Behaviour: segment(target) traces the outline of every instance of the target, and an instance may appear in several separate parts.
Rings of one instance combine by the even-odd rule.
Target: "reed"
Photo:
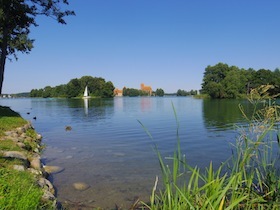
[[[152,210],[166,210],[211,209],[215,210],[244,209],[280,209],[280,180],[278,168],[279,166],[279,136],[277,126],[279,119],[279,108],[276,104],[274,98],[268,95],[268,91],[272,86],[263,86],[252,91],[249,100],[254,106],[254,112],[251,117],[246,115],[240,105],[240,109],[248,121],[248,126],[241,127],[240,137],[236,139],[236,143],[232,147],[232,156],[215,169],[211,161],[205,171],[196,166],[194,167],[190,166],[181,151],[179,132],[179,124],[174,106],[172,105],[177,124],[177,144],[172,157],[167,159],[162,156],[156,144],[153,145],[158,158],[161,170],[163,189],[157,189],[158,185],[158,177],[157,177],[151,194],[149,203],[142,202],[145,208]],[[140,121],[140,123],[153,142],[153,137],[145,126]],[[167,160],[170,165],[167,164]]]

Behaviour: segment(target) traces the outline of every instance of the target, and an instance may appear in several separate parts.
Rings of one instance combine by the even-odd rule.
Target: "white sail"
[[[88,87],[86,85],[84,93],[84,97],[88,97]]]

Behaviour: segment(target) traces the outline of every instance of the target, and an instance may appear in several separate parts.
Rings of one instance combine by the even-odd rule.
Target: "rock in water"
[[[48,165],[44,166],[45,171],[50,174],[53,173],[58,173],[64,170],[62,167],[56,166],[46,166]]]
[[[77,190],[82,191],[88,189],[90,186],[87,184],[83,182],[75,182],[77,183],[73,183],[73,187]]]

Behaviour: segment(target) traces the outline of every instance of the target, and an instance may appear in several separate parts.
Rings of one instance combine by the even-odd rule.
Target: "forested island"
[[[263,85],[271,85],[275,88],[269,90],[270,95],[277,95],[280,91],[280,71],[278,67],[274,71],[267,69],[254,70],[253,68],[246,69],[235,66],[230,66],[224,63],[219,63],[211,67],[210,65],[205,68],[202,84],[202,88],[199,93],[214,99],[229,99],[244,98],[249,94],[251,90]],[[79,79],[78,78],[72,79],[66,84],[59,85],[54,87],[48,86],[41,89],[32,89],[30,93],[30,97],[42,97],[46,98],[51,97],[62,97],[67,98],[82,97],[85,86],[88,86],[91,97],[108,98],[114,97],[116,95],[114,92],[115,88],[112,82],[100,77],[84,76]],[[162,88],[157,88],[156,91],[146,91],[139,89],[123,87],[122,91],[122,96],[128,96],[132,97],[139,96],[164,96],[166,94]],[[194,90],[188,91],[179,89],[177,92],[171,95],[182,96],[197,95],[198,91]]]
[[[45,98],[54,97],[62,97],[67,98],[82,97],[84,92],[85,87],[87,86],[91,97],[104,98],[109,98],[114,97],[113,92],[115,88],[112,82],[108,81],[106,82],[104,78],[98,77],[86,76],[82,76],[84,77],[72,79],[66,84],[59,85],[54,87],[48,86],[44,88],[40,89],[32,89],[30,93],[30,97],[41,97]]]
[[[222,99],[223,98],[233,98],[231,99],[239,98],[243,98],[250,93],[251,90],[261,86],[262,85],[271,85],[275,88],[269,90],[270,95],[277,95],[280,91],[280,70],[277,68],[273,71],[267,69],[263,69],[255,70],[251,68],[247,69],[239,68],[235,66],[230,66],[223,63],[219,63],[213,66],[207,66],[205,70],[203,79],[202,88],[200,92],[203,94],[209,95],[212,98]]]

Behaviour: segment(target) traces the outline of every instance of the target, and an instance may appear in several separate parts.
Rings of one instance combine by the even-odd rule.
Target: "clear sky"
[[[12,93],[27,92],[33,89],[43,88],[48,85],[53,86],[68,83],[71,79],[89,75],[95,77],[102,77],[107,81],[112,81],[115,87],[120,88],[126,87],[133,88],[140,88],[140,82],[152,86],[153,90],[161,88],[168,93],[175,92],[179,89],[190,90],[200,89],[205,69],[208,65],[214,65],[221,62],[247,69],[251,67],[257,70],[262,68],[273,70],[280,66],[280,0],[274,0],[120,0],[69,0],[70,4],[68,8],[76,11],[76,16],[66,18],[67,25],[57,24],[52,18],[40,17],[37,22],[40,26],[32,29],[31,38],[35,38],[34,48],[29,55],[19,54],[19,60],[11,62],[7,61],[4,80],[3,93]]]

